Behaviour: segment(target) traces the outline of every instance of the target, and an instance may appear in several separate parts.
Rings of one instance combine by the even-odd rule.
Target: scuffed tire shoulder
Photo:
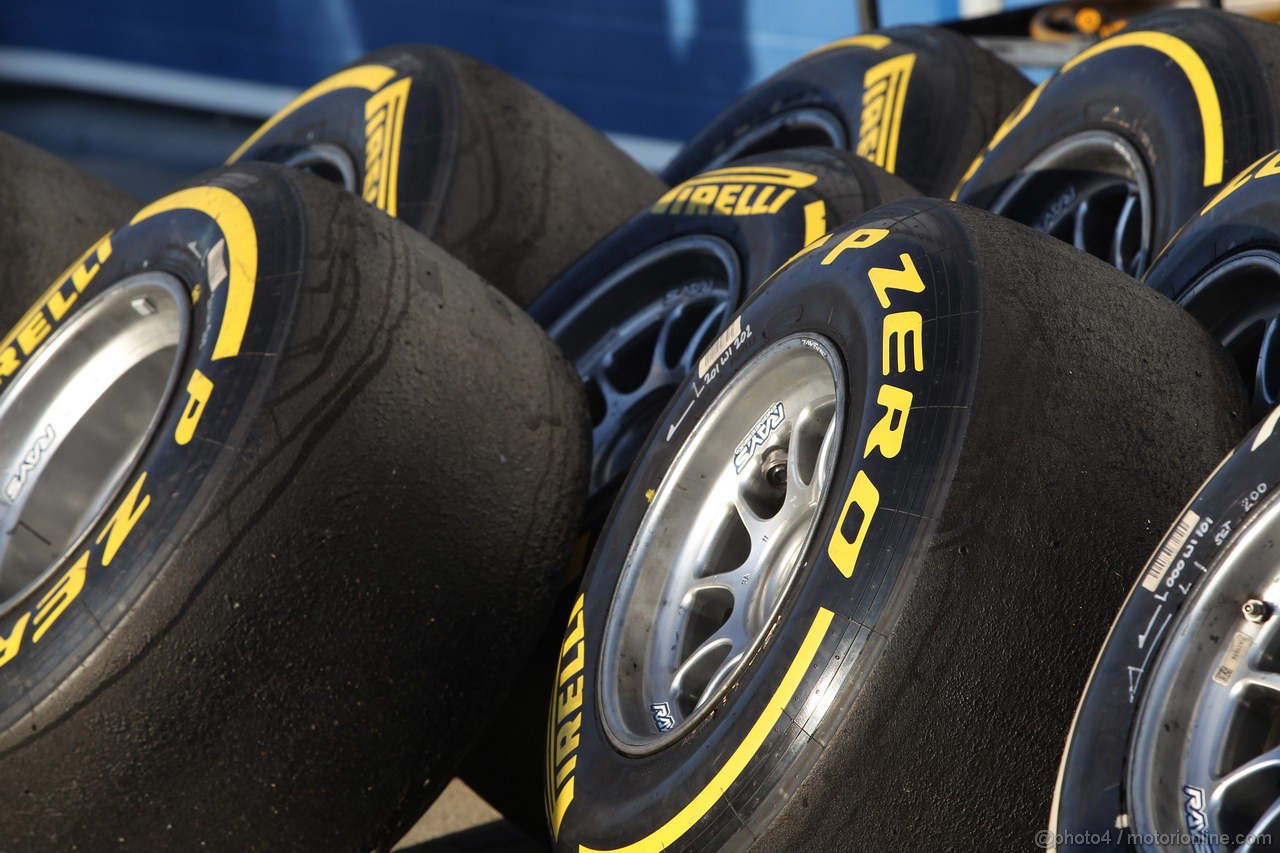
[[[403,45],[377,50],[310,88],[253,134],[230,158],[230,162],[264,160],[302,167],[343,185],[429,237],[522,306],[526,305],[573,259],[660,190],[662,184],[606,138],[533,89],[479,60],[437,46]]]
[[[746,92],[689,141],[663,172],[665,179],[674,184],[747,155],[811,145],[833,145],[856,153],[927,194],[941,197],[950,191],[970,161],[1032,86],[1017,70],[962,35],[938,28],[900,27],[838,40],[809,54]]]

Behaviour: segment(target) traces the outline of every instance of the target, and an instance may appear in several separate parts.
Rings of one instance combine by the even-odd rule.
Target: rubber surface
[[[742,307],[737,341],[677,394],[619,497],[596,551],[564,644],[549,732],[549,805],[560,851],[962,849],[1030,847],[1048,812],[1057,760],[1075,698],[1129,579],[1194,486],[1243,432],[1242,390],[1223,352],[1176,305],[1098,261],[1019,225],[964,206],[919,200],[878,207],[787,266]],[[850,380],[847,425],[820,524],[766,647],[756,655],[713,715],[674,745],[644,758],[625,757],[610,747],[598,714],[600,642],[620,571],[654,490],[690,431],[730,377],[768,342],[799,331],[821,334],[841,348]],[[908,413],[878,402],[889,384],[912,395]],[[914,333],[885,338],[900,314]]]
[[[1143,587],[1152,563],[1129,575],[1137,578],[1112,627],[1081,698],[1061,764],[1049,832],[1059,850],[1143,850],[1131,833],[1115,829],[1116,815],[1127,814],[1127,763],[1135,718],[1149,689],[1148,675],[1170,635],[1174,633],[1178,613],[1258,516],[1275,498],[1257,499],[1259,491],[1272,496],[1280,485],[1280,443],[1273,438],[1275,419],[1260,425],[1226,457],[1190,501],[1180,519],[1193,512],[1204,528],[1192,521],[1189,537],[1169,531],[1152,553],[1152,560],[1177,534],[1179,541],[1171,546],[1189,566],[1198,564],[1206,570],[1182,572],[1176,584],[1163,574],[1155,590]],[[1195,827],[1200,832],[1226,833],[1222,828]],[[1222,643],[1223,637],[1209,637],[1205,643]],[[1185,792],[1173,790],[1170,797],[1185,797]],[[1091,841],[1087,845],[1074,842],[1078,839]]]
[[[126,221],[141,205],[134,197],[60,159],[5,134],[0,134],[0,257],[5,258],[0,268],[0,331],[8,331],[29,306],[84,249],[110,229]]]
[[[546,327],[551,325],[604,278],[635,257],[666,242],[694,235],[724,239],[736,253],[742,277],[742,299],[811,240],[880,204],[917,195],[904,181],[847,152],[830,149],[806,149],[755,156],[736,162],[716,183],[744,195],[744,182],[772,175],[815,179],[812,184],[799,188],[776,212],[741,214],[692,207],[691,202],[662,201],[692,195],[679,185],[602,240],[560,276],[530,308],[532,317]],[[567,619],[577,592],[566,592],[558,606],[560,618],[543,637],[536,664],[525,673],[511,700],[462,769],[462,779],[534,838],[546,836],[545,810],[540,793],[545,759],[539,741],[543,733],[547,683],[551,683],[560,645],[561,624]],[[618,483],[588,500],[586,540],[579,545],[583,552],[578,572],[613,501]],[[616,322],[625,320],[628,312],[668,297],[668,283],[658,281],[656,290],[629,294],[630,303],[618,300]],[[597,330],[601,341],[611,332],[606,323]],[[758,183],[747,199],[760,192]]]
[[[1219,191],[1222,184],[1263,154],[1280,146],[1280,31],[1270,24],[1215,10],[1182,9],[1140,17],[1122,31],[1086,50],[1033,92],[1007,120],[973,163],[952,198],[982,207],[991,207],[1005,188],[1041,151],[1069,136],[1091,130],[1103,130],[1127,140],[1144,160],[1152,185],[1151,253],[1157,254],[1182,223]],[[1028,225],[1050,218],[1062,198],[1044,198],[1024,209],[1000,211]]]
[[[1199,535],[1193,526],[1190,539],[1175,548],[1183,558],[1208,568],[1207,572],[1186,572],[1178,582],[1147,589],[1136,581],[1116,619],[1080,703],[1060,772],[1052,830],[1067,840],[1084,832],[1099,840],[1091,849],[1135,850],[1134,839],[1114,829],[1115,816],[1126,812],[1126,765],[1135,714],[1148,690],[1146,675],[1172,630],[1153,637],[1147,626],[1167,619],[1173,620],[1217,562],[1237,542],[1252,518],[1271,501],[1243,500],[1260,488],[1270,495],[1280,484],[1280,443],[1272,438],[1275,420],[1271,416],[1234,449],[1185,507],[1213,524],[1209,535]],[[1272,152],[1222,186],[1221,192],[1179,230],[1144,278],[1145,284],[1180,302],[1192,301],[1202,278],[1214,268],[1245,252],[1280,252],[1280,236],[1276,224],[1280,209],[1274,194],[1280,155]],[[1251,281],[1241,278],[1236,296],[1247,306]],[[1215,316],[1201,313],[1197,317],[1214,334]],[[1146,567],[1129,575],[1143,581],[1148,576]],[[1083,849],[1078,845],[1062,843],[1059,850]],[[1241,376],[1251,387],[1254,375]],[[1172,537],[1171,531],[1159,545],[1164,546]]]
[[[101,850],[105,838],[133,849],[386,850],[439,792],[529,653],[527,639],[542,630],[579,517],[587,448],[582,399],[568,366],[523,312],[422,236],[314,176],[254,162],[222,170],[150,206],[70,272],[67,286],[92,274],[72,313],[105,287],[136,269],[166,270],[193,287],[193,328],[182,379],[143,458],[108,539],[91,531],[83,546],[87,569],[63,568],[0,617],[6,663],[0,667],[1,850]],[[22,628],[39,623],[48,633],[22,640]]]
[[[596,131],[525,84],[480,61],[438,46],[404,45],[374,51],[304,93],[235,151],[231,159],[284,162],[309,146],[331,145],[345,152],[355,167],[361,196],[430,237],[523,307],[564,267],[661,190],[662,184]]]
[[[1183,225],[1142,279],[1145,283],[1187,308],[1210,333],[1230,347],[1232,335],[1248,325],[1243,319],[1251,317],[1258,332],[1273,318],[1277,303],[1274,282],[1262,282],[1247,276],[1236,277],[1228,282],[1212,282],[1211,277],[1224,265],[1247,254],[1280,257],[1280,204],[1274,194],[1280,169],[1280,152],[1271,152],[1223,185],[1219,193]],[[1252,400],[1252,416],[1259,419],[1271,409],[1275,401],[1273,354],[1242,346],[1236,362]],[[1265,362],[1262,372],[1256,360],[1249,364],[1249,355],[1255,355]],[[1209,293],[1208,287],[1222,288],[1218,293]]]
[[[1032,86],[1020,72],[965,37],[941,28],[899,27],[837,41],[798,60],[742,95],[688,142],[664,170],[663,177],[673,185],[713,166],[738,140],[777,116],[800,109],[817,109],[832,117],[843,129],[847,147],[902,178],[925,195],[944,196],[950,192],[976,154]],[[790,146],[780,137],[738,153],[739,157]]]

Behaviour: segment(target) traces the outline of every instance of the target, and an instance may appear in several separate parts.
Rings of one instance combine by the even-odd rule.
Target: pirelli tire
[[[127,220],[141,205],[131,195],[48,153],[8,135],[0,133],[0,259],[0,330],[7,331],[51,282],[95,240],[119,222]]]
[[[745,304],[673,399],[625,484],[595,551],[566,633],[548,725],[548,808],[559,851],[963,849],[1031,845],[1048,812],[1057,757],[1074,701],[1125,587],[1123,566],[1138,565],[1191,489],[1242,433],[1242,392],[1222,351],[1177,306],[1095,260],[1023,227],[962,205],[918,200],[886,205],[847,225],[781,270]],[[729,643],[719,662],[706,654]]]
[[[1140,570],[1093,667],[1063,754],[1046,845],[1060,850],[1270,850],[1280,842],[1275,776],[1277,752],[1266,726],[1277,721],[1276,608],[1280,603],[1275,576],[1274,544],[1280,508],[1280,442],[1275,435],[1280,409],[1276,409],[1226,457],[1189,502]]]
[[[576,261],[530,307],[530,313],[575,365],[594,404],[596,450],[589,495],[612,496],[669,397],[740,304],[775,271],[813,241],[880,204],[919,195],[910,185],[872,164],[841,150],[817,148],[761,154],[693,177],[658,196]],[[639,316],[650,320],[638,329],[629,328]],[[649,346],[636,347],[641,337]]]
[[[403,45],[377,50],[307,90],[244,142],[228,161],[267,160],[301,167],[342,185],[426,235],[523,307],[527,306],[561,269],[661,191],[662,183],[598,132],[527,85],[480,61],[445,48],[422,45]]]
[[[590,545],[603,522],[622,479],[669,398],[745,297],[802,248],[835,227],[883,203],[917,195],[906,183],[848,152],[817,148],[762,155],[695,177],[660,196],[590,250],[554,282],[529,309],[577,369],[587,388],[595,449],[588,489],[586,531],[570,573],[576,582]],[[508,705],[463,765],[462,778],[505,815],[533,834],[545,836],[545,809],[541,796],[544,756],[540,743],[547,683],[551,680],[561,641],[560,630],[576,596],[565,593],[561,623],[546,632],[536,666],[530,666]]]
[[[749,155],[809,146],[828,146],[852,151],[898,176],[926,195],[943,197],[951,191],[969,163],[1032,86],[1019,71],[964,36],[938,27],[899,27],[838,40],[807,55],[746,92],[710,122],[681,149],[662,174],[673,185],[700,173]]]
[[[1280,152],[1269,152],[1223,185],[1220,191],[1178,231],[1144,277],[1145,283],[1184,306],[1229,351],[1251,397],[1250,414],[1255,422],[1269,414],[1280,401],[1280,204],[1273,195],[1280,186]]]
[[[1215,10],[1183,9],[1143,16],[1120,32],[1083,50],[1040,86],[1009,116],[974,162],[952,196],[1052,234],[1139,277],[1179,227],[1257,157],[1280,146],[1280,67],[1273,58],[1280,49],[1280,31],[1271,24]]]
[[[0,345],[0,443],[3,475],[0,632],[0,850],[98,850],[104,843],[142,850],[386,850],[438,793],[526,655],[525,638],[542,630],[579,517],[587,454],[582,395],[568,366],[523,312],[422,236],[315,177],[269,164],[247,163],[219,171],[148,206],[78,260]]]

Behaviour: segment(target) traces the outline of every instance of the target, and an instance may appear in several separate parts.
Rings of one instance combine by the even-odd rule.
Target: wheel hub
[[[606,732],[616,747],[630,754],[649,754],[673,742],[703,718],[738,678],[747,661],[764,642],[790,587],[798,576],[831,479],[844,422],[845,382],[834,346],[824,338],[808,334],[788,336],[760,353],[733,378],[700,418],[657,488],[626,560],[608,618],[602,653],[600,697]]]

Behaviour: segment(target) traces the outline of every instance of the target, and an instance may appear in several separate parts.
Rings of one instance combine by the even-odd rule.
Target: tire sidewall
[[[663,174],[672,183],[713,162],[746,133],[778,115],[804,108],[817,108],[830,114],[843,126],[847,147],[932,196],[949,191],[944,176],[952,173],[956,127],[962,127],[967,103],[954,93],[968,91],[973,73],[959,36],[932,28],[900,27],[858,38],[852,45],[821,49],[792,64],[735,102],[690,141]],[[900,85],[906,89],[900,108],[889,102],[884,107],[885,122],[870,123],[863,129],[864,97],[873,100],[884,82],[890,81],[889,91]],[[903,58],[915,57],[908,67]],[[883,38],[882,46],[872,43]]]
[[[1265,249],[1280,253],[1280,231],[1272,224],[1280,221],[1280,204],[1273,195],[1280,182],[1280,151],[1265,156],[1235,177],[1191,219],[1187,221],[1165,248],[1143,279],[1144,283],[1180,304],[1193,295],[1200,280],[1215,267],[1242,251]]]
[[[578,796],[568,804],[558,838],[559,850],[610,849],[655,831],[720,778],[716,775],[780,701],[787,707],[746,762],[732,789],[679,836],[683,845],[739,831],[739,820],[768,822],[817,756],[824,736],[856,697],[857,686],[872,666],[913,578],[910,569],[929,538],[955,464],[977,366],[979,290],[963,232],[947,217],[891,205],[859,225],[891,232],[873,247],[840,252],[828,266],[820,263],[849,229],[776,275],[741,309],[740,333],[710,369],[695,376],[676,395],[621,493],[587,572],[581,610],[584,633],[581,719],[551,717],[551,809],[564,786],[557,786],[557,724],[579,725],[579,745],[559,763],[576,760],[571,779]],[[732,378],[773,342],[801,332],[825,337],[843,360],[848,399],[844,431],[830,487],[800,571],[776,617],[771,641],[752,659],[724,701],[681,740],[659,752],[642,758],[624,757],[610,746],[598,713],[600,645],[620,570],[647,509],[646,491],[657,488],[685,440]],[[851,576],[845,578],[828,553],[855,483],[867,477],[878,489],[879,505],[871,512]],[[884,316],[900,310],[917,310],[923,315],[924,370],[900,373],[883,369],[881,348]],[[876,401],[883,383],[893,383],[914,395],[901,450],[888,459],[867,438],[887,409]],[[891,306],[884,309],[866,278],[871,267],[902,269],[902,254],[909,253],[928,289],[923,293],[890,292]],[[670,425],[687,410],[666,441]]]
[[[1141,849],[1129,833],[1116,830],[1116,816],[1131,813],[1127,804],[1128,759],[1136,722],[1147,695],[1148,675],[1157,668],[1167,639],[1177,628],[1177,618],[1218,563],[1229,553],[1257,516],[1275,501],[1280,484],[1280,441],[1268,437],[1273,426],[1256,428],[1221,464],[1177,518],[1190,523],[1190,534],[1179,542],[1175,560],[1158,578],[1152,562],[1144,567],[1111,628],[1082,697],[1063,756],[1055,802],[1052,831],[1060,839],[1058,849]],[[1174,536],[1177,522],[1155,550],[1157,555]],[[1260,486],[1269,499],[1248,499]],[[1193,567],[1197,564],[1208,568],[1203,573]]]
[[[458,143],[461,111],[456,69],[447,51],[437,48],[409,45],[379,49],[304,92],[247,140],[228,160],[229,164],[247,161],[284,162],[304,147],[321,144],[335,146],[349,157],[356,173],[356,192],[371,204],[428,236],[434,233],[445,208]]]
[[[987,150],[980,154],[956,193],[957,200],[991,210],[1008,184],[1043,151],[1065,138],[1089,131],[1101,131],[1121,137],[1139,153],[1150,177],[1152,198],[1150,230],[1153,252],[1159,251],[1180,225],[1211,197],[1216,187],[1253,161],[1259,150],[1273,147],[1276,137],[1276,121],[1268,79],[1254,49],[1229,15],[1189,11],[1152,15],[1097,46],[1079,62],[1046,81],[1006,121]],[[1126,44],[1120,39],[1147,38],[1154,34],[1169,35],[1187,45],[1208,74],[1205,81],[1198,70],[1187,72],[1166,53],[1147,44]],[[1212,87],[1222,118],[1216,123],[1203,112],[1190,76]],[[1205,149],[1210,126],[1221,131],[1222,148],[1220,157]],[[997,210],[1029,225],[1037,219],[1035,212]],[[1047,214],[1074,189],[1068,186],[1059,197],[1043,199],[1042,210]]]
[[[672,188],[597,244],[555,280],[529,308],[530,315],[545,328],[550,328],[569,308],[589,293],[594,286],[631,260],[664,243],[692,236],[707,236],[723,240],[733,248],[738,259],[741,285],[733,301],[737,305],[808,243],[873,206],[891,200],[871,181],[866,165],[846,153],[829,149],[815,149],[747,158],[731,163],[717,178],[699,176]],[[752,210],[751,200],[769,186],[771,193],[787,192],[788,186],[755,180],[747,170],[751,165],[815,180],[810,186],[797,188],[778,209],[739,214],[738,202],[746,194],[745,210]],[[689,190],[703,186],[719,188],[707,214],[691,203]],[[637,308],[673,294],[637,294]],[[777,201],[777,195],[771,195],[768,207]]]
[[[283,348],[292,316],[302,247],[300,214],[288,183],[250,166],[221,174],[212,184],[180,191],[139,212],[131,224],[105,237],[37,302],[37,309],[58,293],[68,297],[76,288],[76,278],[92,275],[67,312],[56,321],[44,310],[51,332],[69,323],[118,281],[140,273],[165,272],[179,279],[192,299],[190,322],[176,380],[139,458],[118,491],[76,547],[40,582],[7,607],[0,619],[0,634],[16,652],[0,671],[0,750],[12,750],[37,729],[17,724],[35,710],[45,725],[71,708],[128,656],[125,643],[105,643],[123,621],[154,620],[160,608],[139,608],[142,599],[155,595],[156,578],[169,567],[179,569],[183,585],[197,583],[204,569],[189,560],[176,567],[171,561],[183,532],[194,528],[246,435],[275,369],[274,355]],[[37,625],[47,631],[38,643],[31,640]],[[105,549],[116,545],[108,563]],[[94,655],[95,667],[82,665]]]

